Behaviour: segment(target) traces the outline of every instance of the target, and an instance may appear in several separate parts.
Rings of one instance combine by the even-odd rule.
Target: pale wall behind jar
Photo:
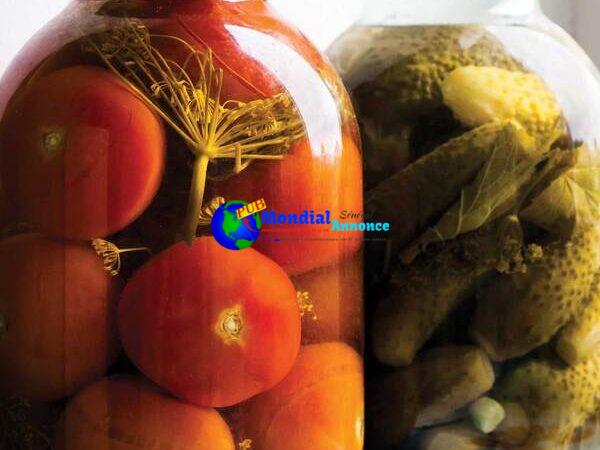
[[[270,0],[281,12],[305,32],[321,49],[325,49],[336,37],[341,32],[359,16],[363,3],[368,4],[368,0]],[[62,10],[69,0],[0,0],[0,75],[10,61],[27,40],[31,36],[51,18]],[[561,25],[577,39],[596,63],[600,66],[600,0],[542,0],[543,6],[550,17]]]
[[[542,0],[543,7],[548,15],[556,22],[572,34],[598,66],[600,66],[600,0]]]

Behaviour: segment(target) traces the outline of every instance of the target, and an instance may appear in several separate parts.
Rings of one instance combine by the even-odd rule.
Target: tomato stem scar
[[[224,309],[220,314],[215,329],[216,333],[221,337],[225,344],[229,345],[235,343],[243,344],[243,336],[245,327],[242,313],[242,309],[240,305],[233,306],[235,307]]]
[[[59,153],[63,146],[64,142],[64,132],[57,130],[53,130],[42,133],[42,146],[43,156],[45,160],[49,160],[55,157]]]

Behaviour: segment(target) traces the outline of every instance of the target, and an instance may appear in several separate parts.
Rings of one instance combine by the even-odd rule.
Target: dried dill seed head
[[[225,198],[218,196],[213,198],[204,206],[201,212],[199,220],[199,226],[207,226],[211,224],[214,215],[221,205],[225,204]]]
[[[92,241],[92,247],[100,258],[102,259],[105,271],[114,277],[120,274],[122,265],[121,255],[125,253],[138,252],[146,252],[150,253],[149,249],[145,247],[140,247],[120,249],[115,244],[100,238],[98,238]]]
[[[203,206],[209,163],[216,164],[223,160],[233,161],[233,174],[238,174],[255,160],[277,160],[286,156],[292,144],[305,136],[304,124],[290,95],[285,93],[245,103],[233,100],[224,100],[223,86],[225,72],[216,61],[220,59],[209,49],[198,49],[179,37],[153,34],[139,21],[126,20],[124,25],[89,38],[84,48],[97,54],[109,69],[124,82],[154,110],[186,145],[193,156],[192,177],[183,229],[184,238],[189,244],[197,233]],[[188,57],[181,63],[175,62],[161,53],[155,45],[156,40],[168,41],[188,52]],[[240,76],[232,71],[231,76]]]
[[[251,450],[253,441],[249,439],[245,439],[238,444],[238,449],[241,450]]]

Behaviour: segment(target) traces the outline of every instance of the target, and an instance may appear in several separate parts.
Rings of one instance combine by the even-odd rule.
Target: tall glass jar
[[[342,83],[330,65],[302,35],[279,18],[264,0],[74,0],[64,13],[32,39],[7,70],[0,88],[0,169],[1,176],[0,307],[0,448],[10,450],[53,448],[68,450],[142,449],[213,450],[361,450],[363,446],[363,374],[361,353],[363,273],[362,232],[335,232],[333,225],[345,211],[362,211],[362,162],[354,113]]]
[[[594,444],[596,418],[600,410],[600,248],[599,231],[600,171],[598,147],[600,140],[600,84],[597,70],[572,39],[543,15],[536,0],[375,0],[368,2],[363,19],[335,42],[328,52],[351,92],[362,134],[365,183],[365,211],[373,220],[390,222],[388,239],[369,242],[366,247],[367,363],[367,448],[475,449],[516,447],[554,449]]]

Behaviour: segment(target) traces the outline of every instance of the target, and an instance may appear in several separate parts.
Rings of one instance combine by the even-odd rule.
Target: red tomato
[[[253,442],[252,450],[363,450],[364,401],[363,396],[363,372],[361,358],[353,349],[342,343],[328,343],[302,347],[296,363],[290,374],[273,390],[256,397],[243,406],[241,414],[241,435]]]
[[[205,409],[186,404],[160,393],[155,387],[133,377],[125,376],[116,376],[104,379],[86,388],[70,401],[58,428],[56,450],[185,450],[234,450],[235,446],[230,430],[220,415],[214,409]]]
[[[359,251],[340,262],[331,266],[316,269],[307,273],[292,277],[294,284],[299,292],[306,295],[300,299],[304,304],[305,313],[302,320],[302,344],[309,344],[336,341],[342,341],[359,348],[362,340],[363,270],[363,254]]]
[[[8,110],[0,126],[0,139],[3,186],[15,203],[21,218],[51,234],[81,240],[105,236],[121,230],[132,222],[146,209],[158,190],[164,165],[165,136],[162,124],[152,111],[117,78],[108,71],[89,67],[73,67],[54,72],[31,82],[20,91]]]
[[[19,395],[34,401],[54,400],[72,394],[85,384],[104,374],[117,355],[119,348],[116,319],[117,290],[114,282],[104,270],[102,262],[90,246],[57,241],[35,234],[25,234],[6,239],[0,243],[0,305],[0,317],[3,323],[0,333],[0,393],[7,395]]]
[[[215,63],[224,70],[224,84],[223,95],[225,99],[248,101],[273,95],[285,91],[284,85],[289,82],[278,74],[269,62],[269,55],[277,54],[280,58],[284,58],[290,72],[294,73],[294,66],[311,66],[315,71],[329,65],[315,47],[300,33],[285,22],[264,0],[255,0],[236,2],[217,0],[176,1],[161,10],[160,14],[170,18],[156,23],[148,22],[154,33],[180,37],[200,50],[212,49],[214,55]],[[165,40],[157,39],[156,44],[169,56],[183,61],[188,54],[182,47]],[[261,52],[262,56],[249,54],[254,51]],[[290,52],[292,59],[284,54]]]
[[[197,238],[190,247],[183,243],[174,246],[158,255],[134,275],[125,288],[120,305],[120,327],[124,348],[136,365],[152,380],[178,397],[197,405],[221,407],[233,405],[271,388],[289,372],[298,352],[300,340],[300,317],[295,290],[289,278],[278,265],[254,250],[231,251],[222,247],[211,238]]]
[[[242,200],[250,202],[260,199],[266,199],[267,210],[280,214],[299,214],[306,210],[321,213],[329,209],[332,219],[338,219],[343,210],[362,212],[362,168],[360,152],[352,139],[344,135],[342,148],[334,149],[313,149],[306,138],[291,148],[290,154],[282,160],[274,162],[258,162],[239,174],[213,186],[214,194],[223,196],[228,200]],[[261,236],[254,247],[273,259],[291,274],[298,274],[336,263],[361,246],[362,232],[331,232],[331,225],[263,224]]]
[[[14,215],[14,209],[10,201],[1,185],[0,186],[0,228],[3,228],[12,224],[14,225],[15,216]]]

